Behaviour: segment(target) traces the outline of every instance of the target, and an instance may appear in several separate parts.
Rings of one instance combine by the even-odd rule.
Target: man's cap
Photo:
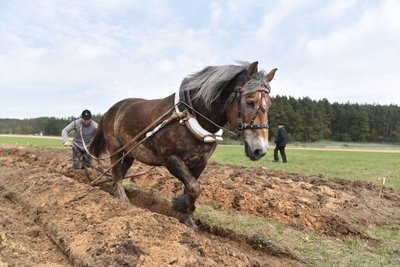
[[[91,118],[91,112],[88,110],[86,109],[82,112],[81,117],[86,120],[92,119]]]
[[[284,124],[280,122],[281,123],[276,124],[279,126],[279,125],[283,126]]]

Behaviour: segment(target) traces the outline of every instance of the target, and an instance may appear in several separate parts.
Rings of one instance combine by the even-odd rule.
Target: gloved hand
[[[64,143],[64,146],[67,147],[71,146],[71,145],[69,141],[68,141]]]

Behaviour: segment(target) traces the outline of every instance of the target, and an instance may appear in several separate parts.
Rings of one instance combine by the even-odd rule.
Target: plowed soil
[[[0,266],[195,266],[301,266],[306,265],[289,254],[274,250],[255,250],[247,239],[222,237],[202,229],[193,230],[179,223],[175,218],[168,201],[138,197],[137,193],[127,190],[133,204],[123,203],[103,190],[107,185],[102,188],[90,186],[91,173],[85,170],[71,171],[71,156],[69,150],[38,147],[22,147],[0,146]],[[202,192],[198,200],[202,203],[211,203],[216,207],[274,220],[331,236],[343,237],[353,235],[368,239],[365,229],[369,225],[400,225],[400,192],[385,188],[382,193],[383,200],[378,197],[380,187],[364,182],[353,182],[342,179],[328,180],[321,177],[305,176],[274,171],[263,168],[244,168],[210,163],[200,178]],[[181,193],[183,188],[180,182],[161,167],[154,168],[136,162],[128,174],[146,173],[131,179],[135,186],[172,197]]]

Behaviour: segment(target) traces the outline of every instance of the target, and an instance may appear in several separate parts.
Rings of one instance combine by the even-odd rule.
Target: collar
[[[181,86],[175,94],[175,108],[176,112],[182,112],[185,110],[189,111],[189,115],[187,119],[181,119],[180,124],[186,126],[196,139],[205,143],[212,143],[223,140],[222,136],[223,130],[221,129],[215,133],[212,133],[203,128],[199,123],[193,114],[193,112],[190,112],[185,105],[179,105],[180,102],[190,103],[190,101],[187,101],[185,92]]]

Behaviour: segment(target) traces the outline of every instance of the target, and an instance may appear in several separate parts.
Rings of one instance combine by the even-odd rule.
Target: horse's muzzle
[[[266,146],[261,144],[255,145],[252,146],[249,142],[245,141],[245,150],[246,156],[252,160],[252,161],[256,161],[260,159],[264,156],[266,155],[268,149],[268,145]]]

